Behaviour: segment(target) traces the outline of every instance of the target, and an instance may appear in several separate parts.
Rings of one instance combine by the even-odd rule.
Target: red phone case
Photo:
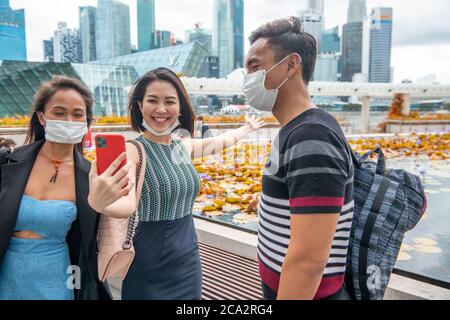
[[[106,171],[110,166],[121,154],[126,152],[125,138],[121,135],[116,135],[100,134],[95,137],[96,148],[97,166],[98,174],[100,175]],[[121,164],[118,169],[119,171],[127,162],[126,158]]]

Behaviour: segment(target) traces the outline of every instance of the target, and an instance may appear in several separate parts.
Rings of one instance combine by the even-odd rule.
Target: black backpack
[[[427,205],[425,193],[420,178],[404,170],[394,169],[387,169],[385,157],[381,149],[377,149],[363,156],[353,153],[354,171],[354,199],[355,203],[354,216],[351,230],[345,280],[346,288],[355,300],[382,300],[390,280],[390,277],[396,263],[405,232],[414,228],[423,216]],[[377,163],[368,159],[373,154],[379,154]]]

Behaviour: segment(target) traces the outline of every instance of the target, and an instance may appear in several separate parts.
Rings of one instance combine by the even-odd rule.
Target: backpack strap
[[[366,221],[363,232],[359,249],[358,268],[359,288],[360,286],[362,300],[370,300],[370,297],[368,289],[367,265],[368,257],[368,252],[370,245],[370,241],[377,217],[383,203],[383,200],[391,184],[388,178],[383,177],[373,202]]]
[[[377,148],[377,149],[368,152],[364,155],[362,157],[359,161],[361,163],[365,162],[371,156],[374,154],[378,154],[379,155],[377,163],[377,166],[376,173],[383,176],[386,168],[386,158],[381,148]]]

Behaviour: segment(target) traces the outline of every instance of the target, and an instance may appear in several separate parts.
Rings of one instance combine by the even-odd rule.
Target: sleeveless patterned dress
[[[192,214],[194,202],[200,190],[200,178],[186,149],[180,139],[173,139],[173,143],[169,145],[159,144],[149,141],[142,136],[136,139],[143,144],[147,157],[146,171],[141,198],[138,209],[140,219],[134,240],[136,255],[132,265],[122,286],[122,300],[201,300],[202,280],[202,275],[198,243]]]

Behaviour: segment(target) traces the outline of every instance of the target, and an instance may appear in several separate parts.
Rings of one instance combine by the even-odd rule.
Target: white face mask
[[[275,105],[279,90],[289,79],[288,76],[276,89],[270,90],[266,89],[265,85],[266,75],[286,60],[290,56],[288,56],[282,60],[267,71],[265,70],[259,70],[255,72],[245,75],[243,87],[243,91],[246,97],[249,104],[250,105],[258,110],[263,111],[271,112]]]
[[[88,132],[87,124],[84,122],[58,121],[56,120],[47,120],[43,114],[42,115],[46,122],[45,129],[46,134],[45,137],[47,141],[62,144],[73,144],[73,145],[81,143],[83,139]]]
[[[142,125],[146,130],[155,136],[159,137],[164,136],[170,135],[176,128],[180,126],[180,123],[178,117],[177,119],[169,128],[162,132],[158,131],[157,131],[153,128],[144,120],[143,119]]]

